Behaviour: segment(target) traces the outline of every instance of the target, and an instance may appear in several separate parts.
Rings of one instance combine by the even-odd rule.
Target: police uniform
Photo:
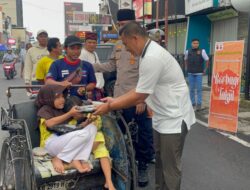
[[[128,124],[131,126],[138,126],[138,131],[136,134],[136,139],[134,140],[135,156],[138,161],[138,176],[137,178],[139,187],[143,187],[147,185],[149,180],[147,167],[148,169],[147,163],[154,158],[153,138],[152,131],[152,119],[148,115],[146,110],[142,114],[138,115],[136,113],[136,107],[131,107],[123,110],[123,116]],[[115,45],[114,49],[112,53],[110,62],[105,64],[95,64],[93,65],[96,72],[108,72],[117,71],[117,78],[114,89],[114,96],[117,97],[123,95],[131,90],[136,88],[139,77],[139,62],[138,58],[134,57],[131,53],[127,51],[121,40],[119,40]],[[134,10],[128,9],[120,9],[117,13],[117,18],[118,22],[129,21],[135,20],[135,14]],[[123,124],[120,122],[121,129],[123,130]]]
[[[119,40],[116,44],[112,53],[111,56],[110,62],[106,63],[98,64],[93,64],[93,66],[96,72],[109,72],[116,71],[117,73],[116,81],[114,91],[114,97],[117,97],[122,95],[135,88],[138,81],[139,76],[138,71],[139,73],[138,66],[139,67],[137,58],[127,51],[126,50],[124,45],[123,45],[121,40]]]
[[[112,53],[110,61],[107,63],[92,64],[96,72],[108,72],[117,71],[117,78],[114,89],[114,97],[120,96],[128,92],[136,87],[139,77],[139,64],[138,59],[125,49],[125,46],[123,45],[120,39],[116,44]],[[147,115],[147,111],[146,111],[140,115],[136,115],[136,106],[131,108],[125,109],[123,111],[123,115],[127,123],[130,123],[133,119],[137,123],[138,127],[138,133],[137,140],[134,144],[136,152],[136,160],[147,163],[153,159],[154,155],[152,131],[152,120]]]

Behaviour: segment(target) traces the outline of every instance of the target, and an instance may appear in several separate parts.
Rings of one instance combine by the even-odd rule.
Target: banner
[[[208,122],[210,128],[214,128],[222,130],[236,133],[238,125],[238,115],[240,96],[240,90],[241,74],[243,58],[244,46],[244,41],[235,41],[233,42],[216,42],[215,46],[214,59],[212,78],[212,83],[210,101],[210,108]]]
[[[70,32],[70,26],[72,29],[72,25],[77,25],[77,24],[73,22],[73,12],[76,11],[83,11],[83,5],[82,3],[78,3],[64,2],[64,8],[65,24],[65,36],[67,36],[73,33]]]
[[[77,11],[74,11],[73,14],[73,23],[82,24],[96,25],[99,26],[99,25],[104,26],[110,26],[112,25],[111,20],[111,15],[105,15],[93,13]]]
[[[213,7],[213,2],[215,1],[211,0],[185,0],[185,11],[186,15],[193,13],[198,12],[205,9]]]

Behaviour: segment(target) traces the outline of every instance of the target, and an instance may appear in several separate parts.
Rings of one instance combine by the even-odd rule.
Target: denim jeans
[[[203,77],[202,73],[192,74],[193,73],[188,73],[189,86],[190,92],[190,96],[192,103],[192,105],[201,105],[202,103],[202,75]],[[197,97],[196,99],[196,95],[197,93]]]

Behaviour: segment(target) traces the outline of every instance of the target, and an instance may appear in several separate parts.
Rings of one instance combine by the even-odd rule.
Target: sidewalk
[[[239,120],[238,126],[238,130],[237,134],[249,142],[250,142],[250,101],[246,100],[245,101],[242,97],[240,104],[239,112],[238,116],[239,116],[238,122]],[[210,102],[210,88],[207,84],[207,78],[205,75],[203,78],[203,102],[202,109],[201,111],[197,111],[196,114],[197,119],[198,119],[207,123],[208,119]]]

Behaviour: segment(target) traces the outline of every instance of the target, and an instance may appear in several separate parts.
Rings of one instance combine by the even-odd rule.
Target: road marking
[[[206,127],[208,127],[208,124],[196,118],[197,123],[198,123]]]
[[[232,140],[235,141],[240,144],[246,147],[250,148],[250,143],[241,139],[234,135],[228,133],[217,131],[216,132],[218,133],[226,137],[227,137]],[[200,120],[196,119],[197,123],[198,123],[203,126],[208,128],[208,124]]]

